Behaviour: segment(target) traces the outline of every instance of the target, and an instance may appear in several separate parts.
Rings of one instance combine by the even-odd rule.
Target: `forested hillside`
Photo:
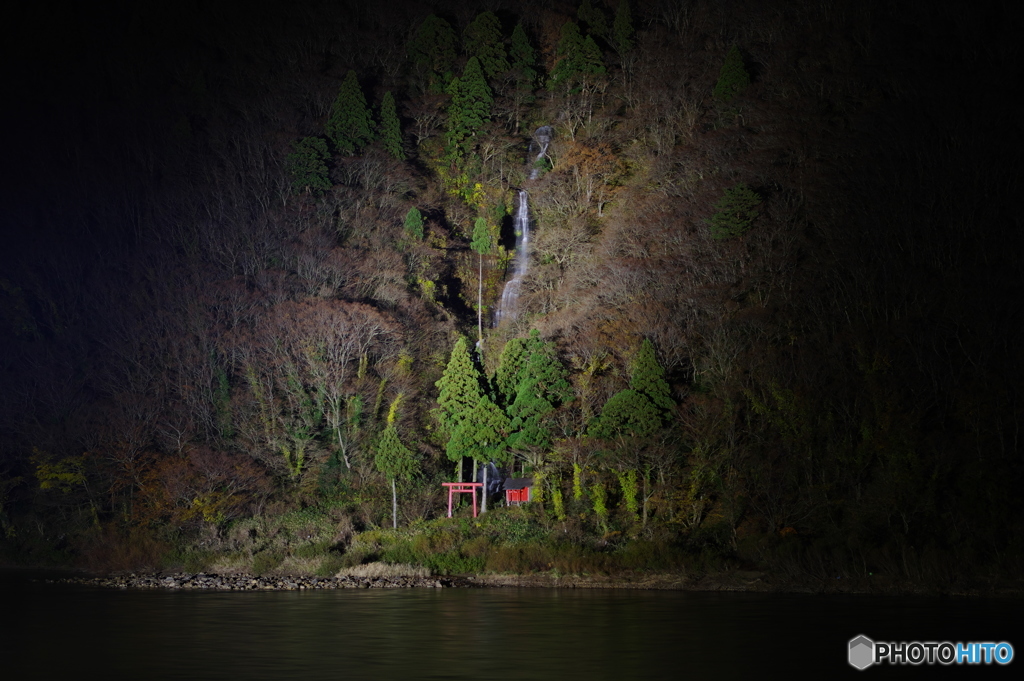
[[[424,534],[416,551],[450,556],[434,569],[549,569],[565,554],[569,570],[663,567],[733,561],[813,577],[885,575],[935,584],[1013,575],[1021,561],[1021,353],[1019,347],[1021,126],[1008,99],[1020,77],[1019,8],[993,0],[955,8],[930,2],[639,0],[444,2],[264,2],[22,6],[11,19],[0,287],[0,541],[8,563],[84,563],[99,569],[199,565],[227,555],[255,569],[300,564],[314,570],[385,557],[392,523]],[[534,502],[517,512],[497,510],[487,533],[463,545],[439,540],[427,521],[446,515],[442,482],[468,478],[485,461],[535,480]],[[493,324],[504,286],[514,273],[520,191],[529,197],[530,243],[517,303]],[[545,152],[534,132],[552,127]]]

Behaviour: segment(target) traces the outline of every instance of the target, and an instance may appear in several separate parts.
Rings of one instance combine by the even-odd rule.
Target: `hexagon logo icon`
[[[873,662],[874,646],[874,642],[865,636],[860,635],[849,641],[848,658],[849,664],[859,670],[863,670],[870,666]]]

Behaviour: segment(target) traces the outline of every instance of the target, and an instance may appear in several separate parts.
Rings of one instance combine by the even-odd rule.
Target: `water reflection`
[[[20,626],[2,642],[4,657],[22,668],[18,678],[66,678],[103,670],[105,678],[162,679],[357,679],[388,678],[443,679],[527,679],[744,678],[797,674],[801,668],[834,674],[857,673],[845,664],[845,644],[854,635],[864,633],[878,640],[1013,640],[1015,601],[912,599],[625,591],[489,590],[415,590],[254,593],[121,592],[38,588],[6,590],[4,620]],[[871,674],[910,676],[947,670],[871,668]]]

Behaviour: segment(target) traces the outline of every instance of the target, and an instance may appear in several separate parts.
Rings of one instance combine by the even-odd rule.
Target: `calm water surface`
[[[1006,668],[872,668],[860,673],[846,665],[847,640],[862,633],[876,640],[1008,640],[1024,656],[1024,639],[1017,637],[1023,613],[1018,600],[735,594],[601,590],[351,590],[312,592],[229,593],[125,591],[45,587],[9,582],[0,593],[4,630],[0,650],[5,662],[0,678],[86,678],[99,671],[104,679],[699,679],[786,678],[810,670],[816,678],[957,676],[1014,678],[1023,663],[1020,658]]]

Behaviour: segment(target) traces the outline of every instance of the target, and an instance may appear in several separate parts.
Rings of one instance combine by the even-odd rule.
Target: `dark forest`
[[[1022,129],[1011,98],[1021,81],[1020,9],[1011,3],[737,0],[496,0],[481,2],[256,2],[20,3],[8,13],[0,265],[0,564],[81,566],[97,571],[171,569],[332,574],[368,562],[419,564],[440,573],[699,574],[756,569],[782,581],[960,589],[1017,579],[1024,556],[1020,435],[1024,358],[1019,345]],[[531,503],[507,508],[497,495],[476,521],[465,504],[449,521],[443,482],[478,479],[484,470],[533,480]],[[530,245],[520,271],[516,217],[521,194],[529,197]],[[501,301],[519,267],[514,308]]]

